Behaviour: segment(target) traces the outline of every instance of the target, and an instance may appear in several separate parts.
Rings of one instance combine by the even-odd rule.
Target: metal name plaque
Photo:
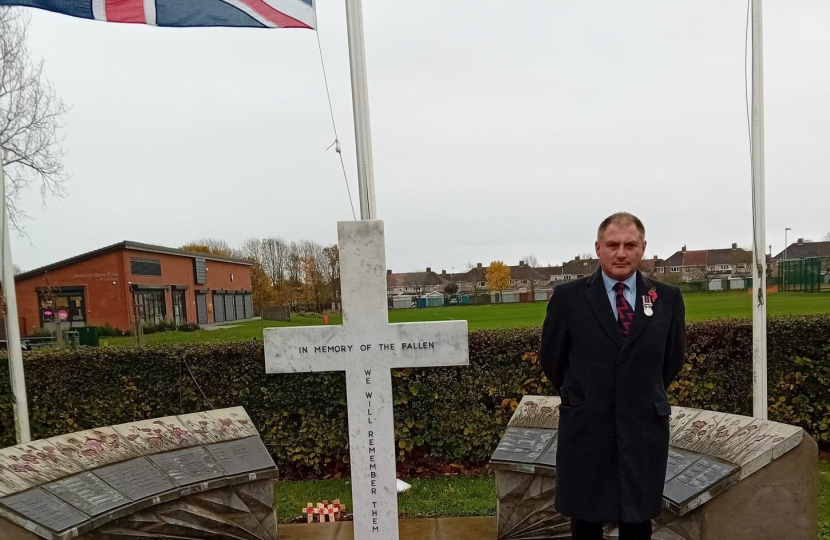
[[[691,465],[701,457],[701,455],[690,452],[674,447],[670,447],[669,451],[665,481],[667,482],[675,477]]]
[[[222,472],[219,467],[202,447],[192,447],[183,450],[150,456],[149,457],[162,471],[168,475],[180,486],[197,483],[223,476]]]
[[[77,509],[44,490],[39,488],[0,499],[0,503],[35,523],[55,532],[61,532],[86,522],[89,518]]]
[[[709,456],[700,458],[664,485],[664,497],[677,504],[681,504],[696,495],[705,491],[737,470],[735,466],[715,459]]]
[[[105,482],[90,472],[85,472],[42,486],[46,490],[90,516],[96,516],[114,508],[127,504],[129,500]]]
[[[555,468],[557,462],[558,436],[558,430],[553,430],[553,439],[547,448],[542,453],[535,463],[539,466],[544,467]]]
[[[555,435],[555,430],[509,427],[492,457],[492,460],[532,464],[539,458]]]
[[[95,470],[95,474],[128,498],[133,501],[137,501],[175,489],[176,485],[173,481],[145,458],[139,458]]]
[[[211,445],[206,448],[220,466],[228,475],[232,475],[265,469],[274,468],[275,464],[258,436],[244,439],[225,442]]]

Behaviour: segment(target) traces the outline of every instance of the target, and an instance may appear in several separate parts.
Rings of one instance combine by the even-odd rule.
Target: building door
[[[214,322],[225,322],[224,303],[224,295],[221,293],[213,293],[214,315]]]
[[[246,292],[245,297],[245,314],[246,318],[252,318],[254,314],[253,313],[252,298],[252,294]]]
[[[244,305],[244,294],[235,294],[235,304],[237,319],[242,319],[246,318],[245,314]]]
[[[177,326],[187,322],[185,290],[173,290],[172,293],[173,315],[173,320]]]
[[[225,321],[231,321],[235,320],[234,311],[234,295],[229,293],[230,294],[225,294],[224,303],[225,301]]]
[[[207,295],[204,293],[196,292],[197,318],[197,322],[200,324],[207,324],[208,322],[207,299]]]

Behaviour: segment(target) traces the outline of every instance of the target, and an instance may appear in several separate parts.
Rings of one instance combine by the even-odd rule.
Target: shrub
[[[169,345],[128,348],[88,348],[37,350],[25,354],[32,433],[37,439],[94,427],[206,409],[210,406],[190,376],[190,370],[214,407],[245,406],[284,475],[292,476],[343,471],[349,462],[345,381],[344,373],[265,375],[262,341],[250,342]],[[526,394],[550,394],[554,390],[542,375],[534,353],[541,337],[538,327],[470,332],[470,367],[392,370],[396,436],[400,460],[427,454],[453,462],[482,463],[490,458],[519,399]],[[772,317],[768,326],[770,418],[802,426],[822,442],[830,435],[830,315]],[[688,327],[687,364],[669,392],[672,403],[744,414],[751,412],[751,321],[736,319],[692,323]],[[6,361],[0,371],[0,444],[14,444],[14,427]]]
[[[195,332],[201,330],[201,328],[198,324],[189,322],[181,324],[176,329],[181,332]]]
[[[126,333],[117,328],[115,328],[108,323],[107,323],[102,326],[98,326],[98,333],[99,337],[120,337],[125,335]]]

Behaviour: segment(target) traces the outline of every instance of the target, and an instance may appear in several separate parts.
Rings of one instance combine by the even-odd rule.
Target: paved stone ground
[[[496,540],[497,528],[495,517],[476,517],[472,518],[410,519],[399,520],[400,540]],[[352,522],[332,523],[292,524],[279,526],[279,540],[354,540]]]

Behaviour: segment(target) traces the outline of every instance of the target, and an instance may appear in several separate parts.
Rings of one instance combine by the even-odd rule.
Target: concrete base
[[[399,540],[491,540],[496,538],[496,519],[491,517],[477,517],[475,518],[412,519],[399,520]],[[336,523],[293,524],[280,526],[280,540],[354,540],[352,522]]]
[[[20,527],[19,526],[4,519],[0,518],[0,539],[7,540],[42,540],[42,538],[35,534]]]
[[[818,451],[816,442],[806,434],[798,446],[687,515],[677,518],[665,511],[660,519],[665,528],[688,540],[816,540],[818,535]]]

